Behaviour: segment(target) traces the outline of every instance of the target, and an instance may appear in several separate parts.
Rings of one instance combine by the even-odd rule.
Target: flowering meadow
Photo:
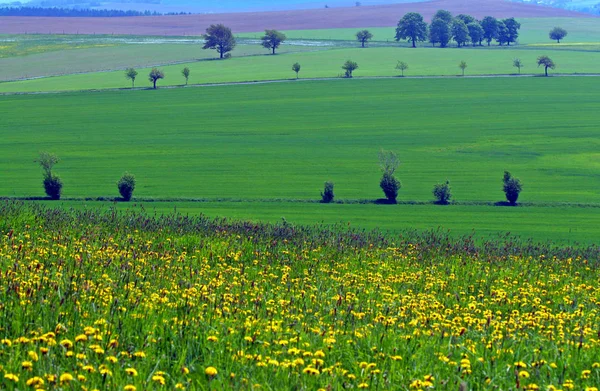
[[[493,247],[435,236],[391,237],[372,232],[352,231],[343,227],[326,228],[252,224],[172,215],[159,217],[144,211],[87,210],[68,211],[7,202],[0,205],[0,390],[278,390],[334,390],[355,389],[392,390],[568,390],[597,391],[600,386],[600,296],[598,260],[555,250],[556,254],[542,254],[543,248]]]

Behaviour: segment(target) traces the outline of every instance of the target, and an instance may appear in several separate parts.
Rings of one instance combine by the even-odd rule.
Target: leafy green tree
[[[301,69],[301,64],[297,62],[293,64],[292,69],[296,74],[297,76],[297,80],[299,77],[299,73]]]
[[[465,71],[468,66],[466,62],[465,61],[462,61],[459,63],[459,67],[462,71],[462,76],[466,75],[465,74]]]
[[[507,31],[506,39],[506,43],[507,43],[509,47],[511,43],[516,43],[518,39],[519,33],[519,29],[521,28],[521,24],[518,22],[513,18],[507,18],[509,19],[504,19],[503,22],[506,27]]]
[[[287,38],[285,34],[276,30],[265,30],[265,34],[262,38],[262,46],[267,49],[272,50],[272,55],[276,54],[276,50]]]
[[[492,40],[497,39],[498,29],[498,22],[496,18],[490,16],[486,16],[481,23],[484,32],[483,34],[483,38],[487,43],[490,47]]]
[[[152,68],[152,69],[149,74],[149,81],[153,83],[153,88],[156,89],[157,87],[157,81],[161,79],[164,79],[165,76],[163,71],[157,68]]]
[[[366,43],[373,38],[373,34],[367,30],[362,30],[356,33],[356,37],[359,42],[361,42],[362,48],[364,48]]]
[[[456,19],[462,20],[466,25],[476,22],[476,20],[473,16],[464,14],[460,14],[456,16]]]
[[[462,20],[457,19],[453,21],[451,30],[454,41],[457,42],[458,47],[465,45],[470,39],[469,33],[468,29],[466,25]]]
[[[405,39],[412,42],[412,47],[415,48],[418,41],[425,41],[427,38],[427,25],[422,16],[418,13],[407,13],[399,22],[396,31],[395,39],[398,41]]]
[[[342,67],[342,68],[345,72],[345,77],[348,78],[352,78],[352,75],[353,71],[359,68],[358,64],[356,62],[349,60],[347,60]]]
[[[444,20],[440,18],[433,20],[430,26],[429,31],[429,41],[435,46],[436,43],[439,43],[442,48],[446,47],[450,41],[452,37],[450,26],[451,25]]]
[[[221,24],[216,25],[210,25],[206,30],[206,34],[203,35],[205,42],[203,49],[212,49],[217,50],[222,60],[226,53],[232,52],[236,45],[236,41],[231,29]]]
[[[434,185],[433,194],[436,200],[436,204],[447,205],[450,201],[452,197],[451,186],[450,188],[450,183],[447,179],[446,182]]]
[[[45,191],[46,195],[50,197],[53,200],[60,200],[63,186],[62,180],[56,175],[52,172],[53,168],[60,160],[56,155],[48,152],[41,152],[37,161],[43,169],[43,184]]]
[[[505,194],[507,201],[512,205],[516,205],[520,194],[522,190],[522,185],[521,181],[517,178],[513,177],[510,172],[506,171],[505,170],[503,180],[503,190]]]
[[[520,73],[521,75],[521,68],[525,66],[524,65],[521,59],[517,58],[516,57],[513,61],[513,67],[518,68],[519,75]]]
[[[184,67],[182,71],[182,74],[185,79],[186,83],[185,83],[187,86],[190,75],[190,69],[188,67]]]
[[[509,38],[508,34],[508,30],[506,26],[503,21],[498,21],[497,26],[497,34],[495,38],[499,45],[501,46],[505,43],[507,43]]]
[[[324,185],[324,190],[321,194],[322,199],[321,202],[324,203],[331,203],[334,199],[334,183],[330,181],[326,181]]]
[[[556,40],[558,44],[564,38],[568,35],[568,32],[564,29],[560,27],[555,27],[550,31],[549,35],[550,39],[555,40]]]
[[[548,74],[548,69],[555,69],[556,66],[552,59],[545,55],[538,57],[537,62],[538,67],[543,66],[545,70],[545,75],[547,78]]]
[[[138,74],[138,72],[133,68],[128,68],[125,72],[125,78],[131,80],[132,84],[132,88],[133,88],[135,84],[135,80]]]
[[[380,186],[384,193],[389,203],[396,203],[398,192],[401,187],[401,183],[395,176],[395,172],[400,164],[397,154],[392,151],[386,151],[382,149],[379,153],[380,168],[382,172],[382,177],[380,181]]]
[[[472,42],[473,46],[476,46],[478,43],[481,47],[484,36],[484,31],[480,24],[477,22],[473,22],[468,24],[467,25],[468,32]]]
[[[432,21],[438,19],[442,20],[448,24],[449,25],[451,24],[454,19],[452,13],[446,10],[438,10],[434,15],[432,19]]]
[[[402,61],[398,61],[397,66],[396,64],[396,69],[401,70],[401,74],[403,78],[404,76],[404,71],[408,69],[409,67],[407,63]]]
[[[136,184],[135,176],[127,172],[126,171],[117,183],[117,187],[121,196],[124,201],[130,201],[134,192]]]

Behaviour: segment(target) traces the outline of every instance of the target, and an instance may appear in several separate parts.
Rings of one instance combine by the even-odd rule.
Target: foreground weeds
[[[507,242],[477,245],[465,238],[453,241],[440,234],[395,238],[369,233],[287,226],[272,226],[175,216],[155,217],[142,212],[60,211],[7,202],[0,209],[0,389],[88,390],[99,389],[136,390],[188,389],[217,390],[295,389],[300,390],[383,389],[596,390],[600,383],[600,296],[598,262],[573,249],[553,249]],[[545,250],[563,258],[540,253]],[[518,250],[532,255],[514,255]]]

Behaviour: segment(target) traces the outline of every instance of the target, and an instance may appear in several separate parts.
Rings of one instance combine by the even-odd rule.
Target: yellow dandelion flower
[[[218,337],[214,336],[209,336],[208,338],[207,336],[207,341],[212,342],[218,342]]]
[[[583,370],[581,374],[581,378],[584,379],[588,379],[590,377],[591,371],[589,370]]]
[[[74,380],[74,378],[71,374],[67,373],[65,373],[61,375],[60,374],[59,381],[61,384],[68,383]]]
[[[367,383],[363,383],[365,382],[361,383],[358,386],[359,389],[365,389],[369,387],[369,384]]]
[[[213,377],[217,375],[218,373],[217,369],[214,367],[210,366],[205,369],[205,374],[210,377]]]
[[[165,378],[163,376],[159,375],[156,375],[152,376],[152,381],[159,383],[161,385],[165,385],[166,383]]]
[[[30,361],[23,361],[21,365],[22,369],[27,370],[32,370],[33,366],[33,363]]]
[[[76,344],[78,342],[84,342],[88,340],[88,339],[87,335],[83,334],[76,336],[75,340]]]
[[[123,390],[126,391],[137,391],[137,388],[133,385],[127,385],[125,386],[124,386]]]
[[[138,373],[136,369],[132,368],[126,368],[125,371],[128,375],[133,376],[138,376]]]
[[[40,359],[39,358],[38,354],[34,351],[29,351],[28,353],[28,357],[34,362],[36,362]]]
[[[45,384],[44,380],[40,377],[37,377],[37,376],[27,380],[26,384],[27,386],[31,386],[37,388],[38,388],[44,385]]]
[[[10,381],[12,381],[16,383],[19,382],[19,377],[17,375],[9,373],[8,373],[4,375],[4,378]]]
[[[524,378],[525,378],[525,379],[530,377],[530,376],[529,372],[528,372],[524,370],[523,371],[519,371],[518,375],[520,376],[518,377]]]

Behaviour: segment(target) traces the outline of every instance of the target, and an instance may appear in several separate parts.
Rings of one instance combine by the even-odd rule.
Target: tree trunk
[[[224,53],[222,49],[219,50],[220,55],[220,59],[223,59],[224,55]]]
[[[546,65],[545,70],[545,76],[548,77],[548,68]]]
[[[365,42],[363,39],[362,44],[362,48],[366,47],[365,46]]]
[[[416,48],[416,45],[414,37],[412,40],[412,47],[415,48]]]
[[[274,46],[272,49],[272,54],[275,55],[275,51],[276,49]]]
[[[157,80],[155,78],[153,81],[153,88],[156,89],[156,84]]]

